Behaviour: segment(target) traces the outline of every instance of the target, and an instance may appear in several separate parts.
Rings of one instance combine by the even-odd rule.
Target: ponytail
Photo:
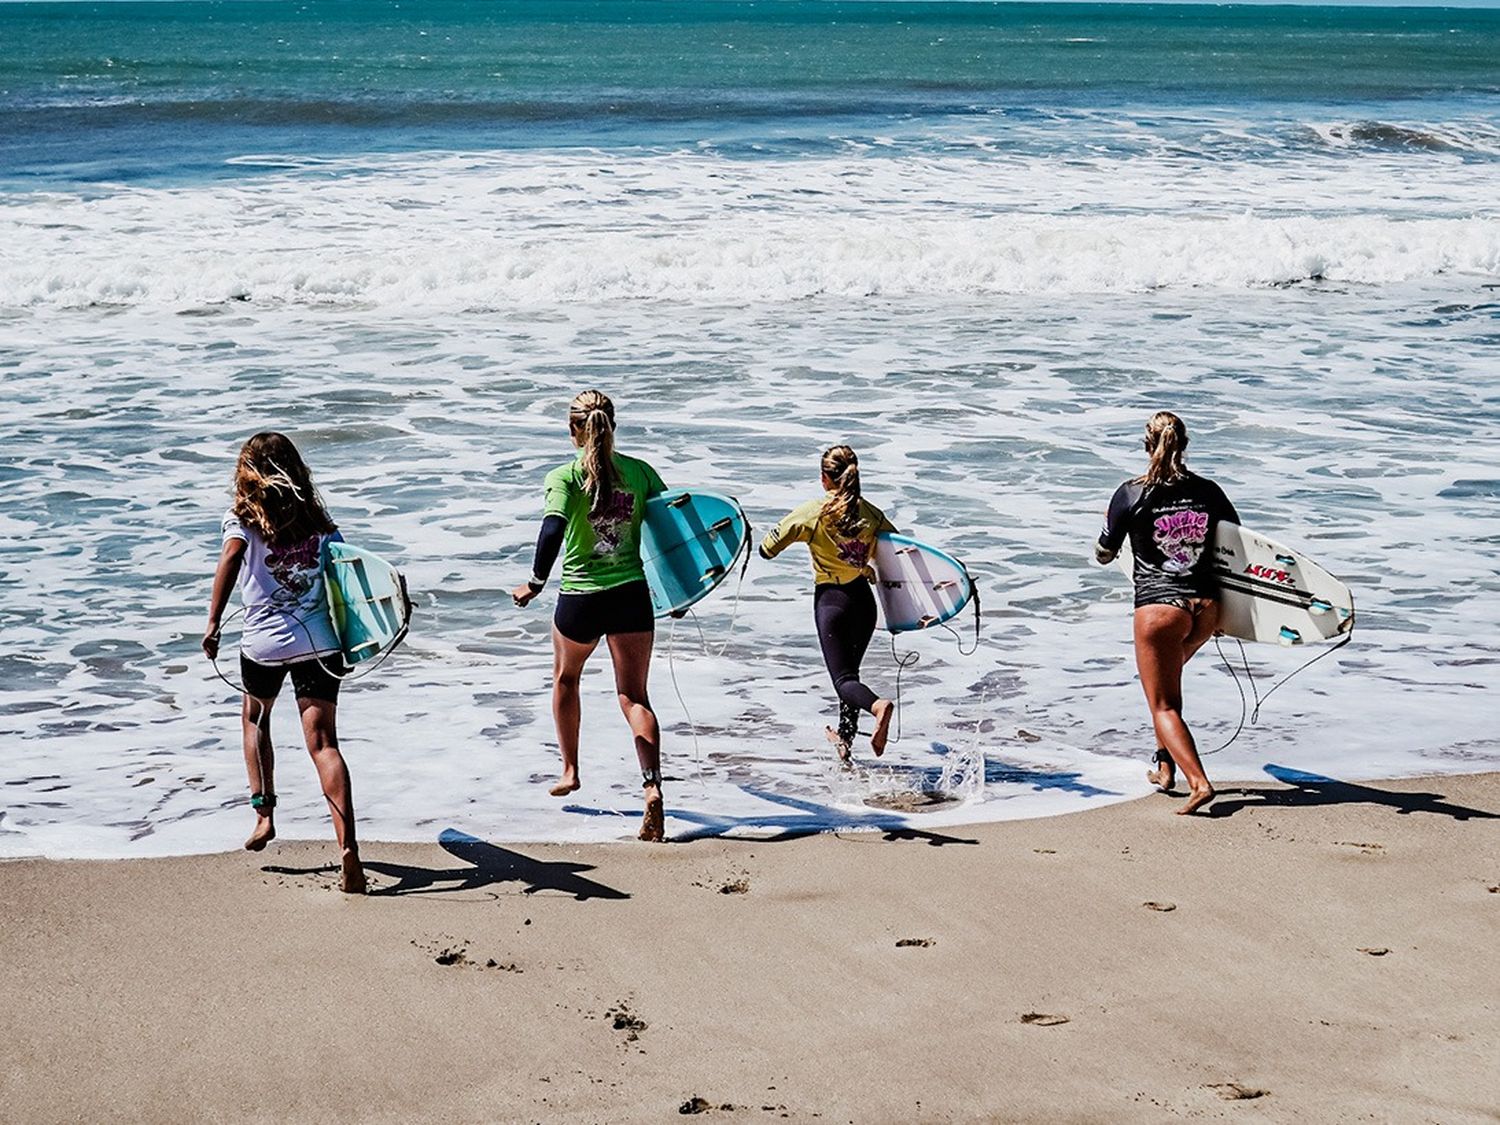
[[[613,402],[600,391],[590,390],[579,394],[570,406],[569,419],[570,430],[581,437],[582,463],[585,490],[590,497],[590,515],[595,518],[608,509],[620,484],[614,464],[614,439],[615,419]]]
[[[1188,433],[1184,422],[1176,415],[1168,411],[1160,411],[1152,416],[1147,423],[1144,445],[1149,457],[1147,471],[1136,480],[1149,487],[1175,483],[1187,476],[1184,458],[1188,442]]]
[[[821,461],[821,472],[833,482],[831,494],[821,509],[820,517],[841,534],[851,536],[857,533],[861,522],[860,509],[861,487],[857,456],[850,446],[838,445],[824,451]]]

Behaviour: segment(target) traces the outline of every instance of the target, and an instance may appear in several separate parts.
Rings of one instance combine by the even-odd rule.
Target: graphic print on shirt
[[[1209,517],[1206,512],[1187,510],[1160,515],[1153,523],[1153,539],[1164,558],[1162,569],[1170,573],[1185,573],[1195,566],[1201,555],[1207,540]]]
[[[594,556],[612,556],[618,552],[633,519],[635,498],[633,494],[624,490],[613,493],[604,512],[598,515],[590,515],[589,519],[595,538]]]
[[[314,585],[319,575],[321,559],[321,537],[315,535],[299,543],[278,547],[270,547],[266,556],[266,567],[279,586],[273,595],[273,604],[286,606],[298,604]]]
[[[871,551],[871,547],[869,543],[861,539],[841,539],[836,541],[840,560],[852,566],[863,568],[868,565]]]

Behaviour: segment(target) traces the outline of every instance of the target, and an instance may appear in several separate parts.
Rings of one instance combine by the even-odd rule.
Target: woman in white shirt
[[[281,433],[260,432],[246,442],[237,460],[232,504],[223,519],[221,550],[202,647],[209,658],[217,658],[222,617],[237,580],[245,612],[239,666],[243,683],[242,736],[256,825],[244,847],[259,852],[275,837],[274,755],[269,728],[270,711],[286,677],[290,675],[307,746],[320,778],[341,851],[341,890],[363,894],[367,884],[359,858],[349,773],[336,741],[336,709],[341,678],[347,671],[327,610],[322,565],[324,544],[340,537],[312,482],[309,470],[292,442]]]

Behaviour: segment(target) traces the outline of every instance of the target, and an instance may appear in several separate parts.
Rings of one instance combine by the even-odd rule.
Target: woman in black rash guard
[[[1162,410],[1148,420],[1144,445],[1150,460],[1145,474],[1122,483],[1111,499],[1095,553],[1101,565],[1113,561],[1128,535],[1134,558],[1135,611],[1134,640],[1139,675],[1152,717],[1159,748],[1148,779],[1165,792],[1173,788],[1176,767],[1182,770],[1192,792],[1179,814],[1190,814],[1205,806],[1215,796],[1182,713],[1181,677],[1184,664],[1217,631],[1220,594],[1209,547],[1218,521],[1240,522],[1234,508],[1218,484],[1189,472],[1182,461],[1189,440],[1184,422],[1174,414]]]

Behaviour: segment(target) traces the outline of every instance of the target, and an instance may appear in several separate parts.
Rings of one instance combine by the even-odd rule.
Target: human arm
[[[246,539],[237,537],[226,537],[223,542],[221,553],[215,574],[211,593],[207,625],[201,643],[204,653],[211,659],[216,659],[219,651],[222,617],[241,569],[247,546]]]
[[[782,519],[764,538],[759,547],[759,553],[761,557],[768,560],[775,557],[793,543],[810,541],[814,523],[807,518],[807,504],[794,510]]]
[[[567,524],[566,519],[561,514],[551,513],[544,517],[537,540],[531,577],[527,582],[514,588],[512,594],[516,606],[524,607],[540,593],[544,586],[564,542]]]
[[[667,491],[667,487],[653,466],[646,464],[646,491],[645,498],[648,499]]]
[[[1216,515],[1219,520],[1233,523],[1237,525],[1241,523],[1240,518],[1234,506],[1220,486],[1215,483],[1214,488],[1217,493],[1217,508]]]
[[[1107,508],[1104,525],[1095,545],[1095,559],[1101,565],[1111,563],[1119,553],[1128,534],[1130,517],[1140,499],[1140,487],[1132,482],[1124,482],[1114,493]]]

